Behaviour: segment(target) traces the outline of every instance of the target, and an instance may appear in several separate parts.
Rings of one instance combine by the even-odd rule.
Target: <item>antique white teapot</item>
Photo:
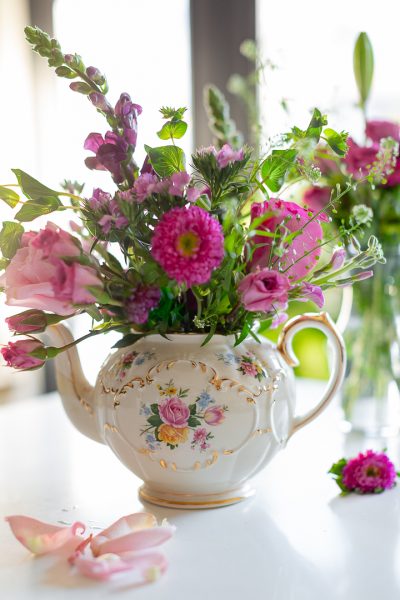
[[[264,467],[296,431],[314,419],[327,405],[342,382],[345,368],[345,352],[342,339],[328,315],[322,313],[298,316],[289,321],[284,328],[277,346],[266,340],[260,344],[251,338],[234,347],[234,336],[215,335],[207,345],[201,346],[206,336],[195,334],[170,334],[168,340],[158,335],[150,335],[141,339],[133,346],[119,349],[109,356],[100,371],[95,387],[91,387],[84,376],[75,347],[56,357],[57,382],[65,409],[73,424],[85,435],[99,442],[107,444],[125,465],[145,482],[138,492],[142,500],[164,506],[195,509],[218,507],[239,502],[254,492],[247,481]],[[331,376],[324,394],[314,408],[304,415],[296,415],[294,378],[292,368],[297,363],[291,347],[293,336],[306,326],[324,331],[332,347]],[[47,329],[54,344],[60,346],[72,342],[72,336],[65,326],[58,324]]]

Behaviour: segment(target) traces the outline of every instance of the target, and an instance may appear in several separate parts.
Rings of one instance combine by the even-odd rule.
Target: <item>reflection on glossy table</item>
[[[270,600],[390,600],[400,597],[400,486],[381,495],[338,497],[337,489],[326,473],[332,462],[344,455],[350,455],[367,447],[382,449],[386,443],[380,440],[369,440],[340,434],[338,407],[332,406],[316,421],[296,434],[288,445],[254,481],[258,493],[251,499],[233,506],[213,510],[187,511],[143,505],[136,496],[141,481],[121,465],[108,448],[84,438],[68,422],[56,394],[0,407],[0,514],[26,514],[51,523],[82,521],[94,528],[107,526],[122,515],[141,510],[150,510],[160,519],[165,517],[178,528],[175,537],[163,547],[170,564],[167,574],[153,584],[132,589],[123,578],[102,585],[70,573],[69,566],[53,557],[32,558],[12,536],[6,523],[0,521],[0,597],[5,600],[24,599],[46,600],[118,598],[181,600],[264,598]],[[298,383],[298,395],[305,405],[320,393],[322,384],[304,381]],[[386,444],[392,459],[399,465],[399,447],[396,439]]]

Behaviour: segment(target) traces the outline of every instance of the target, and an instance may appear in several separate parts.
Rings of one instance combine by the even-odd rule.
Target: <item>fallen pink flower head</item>
[[[350,459],[343,458],[332,466],[329,473],[333,475],[343,494],[354,492],[361,494],[374,493],[379,493],[392,488],[396,485],[396,479],[398,475],[393,464],[384,452],[379,453],[370,449],[363,453],[359,453],[357,457]]]

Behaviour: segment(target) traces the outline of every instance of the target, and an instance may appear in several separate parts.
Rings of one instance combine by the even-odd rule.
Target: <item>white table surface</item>
[[[400,598],[400,486],[381,495],[338,497],[338,489],[326,473],[333,461],[369,447],[382,449],[384,442],[340,434],[338,410],[334,406],[316,421],[298,433],[266,469],[253,481],[258,491],[254,498],[233,506],[210,510],[186,511],[142,505],[136,496],[140,480],[123,467],[106,447],[86,439],[73,429],[64,414],[57,396],[53,395],[0,406],[0,515],[25,514],[52,523],[82,521],[93,527],[105,527],[122,515],[141,510],[150,510],[160,519],[164,517],[177,526],[176,535],[162,547],[171,565],[165,575],[155,583],[135,588],[126,585],[123,578],[102,584],[71,574],[67,564],[53,556],[33,558],[12,536],[7,523],[0,521],[0,599],[50,600],[115,598],[178,600],[238,600],[243,598],[277,600],[392,600]],[[300,382],[298,392],[303,400],[314,397],[321,387],[318,383]],[[398,439],[387,444],[392,459],[400,466]]]

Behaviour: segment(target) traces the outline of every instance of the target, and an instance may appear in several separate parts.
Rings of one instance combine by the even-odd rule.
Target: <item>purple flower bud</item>
[[[96,67],[90,66],[86,69],[86,73],[89,78],[96,82],[98,80],[104,79],[104,78],[100,71]]]
[[[66,54],[64,57],[64,59],[65,63],[69,65],[73,63],[74,61],[74,55],[70,54]]]
[[[366,270],[368,271],[364,271],[360,272],[353,276],[353,280],[356,281],[360,281],[365,280],[372,277],[373,275],[373,271],[371,270]]]
[[[340,269],[343,265],[345,261],[346,257],[346,252],[344,248],[339,248],[334,251],[330,261],[332,270],[336,270]]]
[[[106,98],[103,94],[96,92],[92,92],[94,93],[89,94],[89,98],[93,105],[100,110],[106,113],[111,114],[113,111],[112,107],[109,103]]]

